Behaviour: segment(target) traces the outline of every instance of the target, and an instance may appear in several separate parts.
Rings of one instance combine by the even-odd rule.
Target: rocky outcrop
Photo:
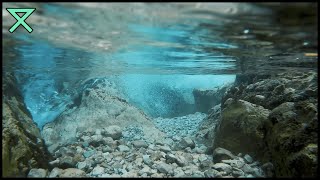
[[[32,120],[31,116],[24,103],[21,94],[17,88],[16,81],[15,77],[11,74],[8,73],[4,75],[3,90],[3,103],[2,101],[3,108],[2,131],[2,172],[4,177],[10,177],[15,176],[26,177],[30,169],[35,168],[47,168],[50,157],[47,152],[42,139],[41,140],[40,132],[36,125]]]
[[[211,111],[208,118],[205,122],[210,125],[210,121],[216,128],[204,128],[200,131],[208,130],[206,138],[214,135],[213,148],[220,147],[228,149],[234,152],[247,152],[251,154],[256,158],[263,162],[271,161],[274,165],[275,177],[312,177],[316,176],[317,163],[318,120],[317,115],[318,99],[317,73],[312,71],[303,73],[284,73],[272,76],[265,76],[268,79],[260,79],[264,76],[255,77],[250,76],[247,80],[243,77],[237,79],[237,83],[229,89],[222,99],[221,104],[221,113],[216,109]],[[266,170],[271,166],[265,166]]]
[[[160,139],[164,137],[164,134],[156,128],[153,123],[143,112],[127,103],[126,100],[122,99],[116,95],[116,92],[108,87],[103,83],[95,83],[97,84],[93,87],[86,88],[77,99],[77,103],[65,111],[54,121],[45,125],[42,131],[42,135],[47,146],[49,146],[49,150],[53,153],[55,149],[62,145],[74,142],[77,135],[90,127],[93,131],[98,128],[109,128],[109,126],[116,125],[122,128],[126,128],[128,126],[141,126],[144,136],[151,140]],[[119,139],[119,134],[115,134],[116,135]]]
[[[270,152],[270,157],[274,162],[275,167],[279,167],[275,170],[277,175],[283,177],[289,177],[293,176],[298,177],[315,177],[317,172],[318,130],[317,107],[315,104],[304,101],[299,102],[286,102],[275,108],[271,112],[269,117],[270,121],[267,127],[265,127],[266,131],[266,140],[267,146]]]

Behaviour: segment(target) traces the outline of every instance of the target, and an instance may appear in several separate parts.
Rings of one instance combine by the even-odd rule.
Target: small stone
[[[104,172],[104,168],[99,166],[100,165],[96,166],[92,171],[92,175],[94,176],[97,176],[103,174]]]
[[[55,177],[59,177],[63,170],[56,167],[54,168],[53,168],[48,177],[51,178]]]
[[[63,170],[61,173],[59,177],[83,177],[87,174],[83,171],[75,168],[70,168]]]
[[[143,162],[148,165],[151,166],[152,165],[152,161],[149,156],[150,155],[143,155]]]
[[[103,153],[108,152],[110,153],[114,151],[113,150],[110,146],[106,145],[102,148],[102,151]]]
[[[160,150],[167,153],[167,152],[171,152],[171,151],[170,147],[166,146],[160,146]]]
[[[65,156],[61,158],[59,162],[59,166],[63,168],[67,168],[71,167],[70,168],[75,166],[76,164],[76,163],[71,156]]]
[[[121,152],[129,152],[130,150],[130,148],[128,146],[124,145],[119,145],[117,149]]]
[[[132,143],[135,148],[139,148],[144,147],[142,148],[147,148],[148,146],[146,142],[142,140],[136,140],[132,142]]]
[[[213,153],[213,159],[215,163],[220,162],[221,162],[221,160],[231,159],[235,159],[235,156],[229,151],[223,148],[219,148],[221,147],[217,148],[216,148]]]
[[[48,163],[52,166],[57,166],[60,162],[60,161],[57,157],[57,159]]]
[[[219,171],[223,171],[227,173],[228,174],[232,172],[232,167],[230,165],[223,163],[217,163],[215,164],[211,167]]]
[[[160,173],[168,174],[173,173],[173,170],[171,166],[165,163],[162,162],[158,164],[157,169]]]
[[[85,147],[89,147],[89,143],[86,141],[82,143],[82,146]]]
[[[116,142],[110,137],[103,137],[103,144],[106,145],[110,146],[111,148],[116,146]]]
[[[169,163],[175,163],[176,161],[176,157],[172,154],[166,154],[165,159],[166,157],[166,162]]]
[[[42,168],[36,169],[34,168],[30,170],[28,174],[28,177],[46,177],[48,172],[46,169],[40,169]]]
[[[195,144],[193,140],[192,139],[188,137],[184,137],[184,139],[183,137],[179,143],[179,146],[183,149],[187,148],[188,147],[192,148],[191,149],[195,148]]]
[[[87,158],[88,158],[95,154],[95,150],[88,150],[90,151],[85,151],[83,154],[84,157]]]
[[[112,137],[112,139],[116,139],[114,140],[120,139],[121,135],[122,137],[122,132],[120,127],[115,125],[111,125],[113,126],[109,126],[103,129],[105,130],[102,132],[102,136],[103,135],[107,137]]]
[[[253,161],[252,157],[249,155],[247,154],[243,157],[247,163],[252,163]]]
[[[243,164],[245,165],[241,168],[243,171],[243,172],[252,174],[253,172],[254,174],[254,169],[249,165],[247,164]]]
[[[228,164],[232,166],[232,167],[241,168],[244,166],[245,162],[244,162],[240,160],[222,160],[222,162]]]
[[[232,174],[235,178],[236,177],[244,176],[245,174],[242,170],[234,167],[233,168]]]
[[[182,167],[186,165],[187,164],[187,160],[182,156],[177,156],[176,161],[177,164]]]
[[[87,163],[85,162],[78,162],[77,164],[77,168],[81,170],[84,170],[84,172],[87,167]]]
[[[146,175],[150,175],[153,174],[149,171],[151,171],[150,167],[146,166],[143,166],[145,167],[138,172],[138,173],[140,176],[146,173]]]
[[[217,170],[213,169],[209,169],[205,171],[204,172],[204,176],[208,178],[215,178],[219,173]]]

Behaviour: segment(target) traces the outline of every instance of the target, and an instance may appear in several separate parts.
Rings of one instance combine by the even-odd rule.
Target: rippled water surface
[[[168,111],[170,102],[167,98],[155,93],[154,88],[158,88],[159,84],[169,90],[179,92],[187,103],[193,103],[192,88],[200,88],[209,89],[234,81],[236,75],[241,73],[270,74],[286,71],[305,71],[316,70],[317,60],[317,3],[288,4],[282,3],[258,3],[254,4],[242,3],[36,3],[3,3],[3,71],[14,71],[24,95],[25,101],[35,120],[41,126],[45,123],[54,119],[66,106],[82,87],[84,83],[93,78],[106,78],[116,84],[129,100],[153,116],[169,116]],[[30,34],[21,26],[12,34],[7,31],[16,20],[4,9],[16,7],[34,7],[38,9],[25,21],[35,30]],[[158,106],[150,106],[156,100]]]

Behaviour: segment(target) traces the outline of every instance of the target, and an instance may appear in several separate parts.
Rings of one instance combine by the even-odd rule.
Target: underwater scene
[[[136,177],[253,178],[308,177],[318,177],[318,7],[318,3],[214,3],[83,3],[2,3],[2,177],[89,177],[93,178]]]

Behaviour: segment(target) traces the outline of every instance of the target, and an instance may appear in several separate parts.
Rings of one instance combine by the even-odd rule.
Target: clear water
[[[271,74],[287,71],[308,71],[317,69],[314,65],[317,61],[317,57],[304,55],[307,53],[317,53],[317,13],[316,4],[304,4],[292,5],[272,3],[257,4],[239,3],[57,3],[3,3],[3,70],[15,72],[27,106],[39,127],[55,119],[65,108],[88,80],[98,78],[105,78],[115,83],[128,100],[151,116],[156,117],[168,117],[190,112],[182,112],[173,108],[182,103],[194,104],[192,93],[193,88],[211,89],[234,81],[238,73]],[[20,27],[12,34],[7,31],[15,21],[5,9],[15,7],[34,7],[38,9],[26,20],[34,30],[30,35],[24,28]],[[292,14],[285,14],[287,8],[292,8]],[[302,11],[303,17],[296,15]]]

